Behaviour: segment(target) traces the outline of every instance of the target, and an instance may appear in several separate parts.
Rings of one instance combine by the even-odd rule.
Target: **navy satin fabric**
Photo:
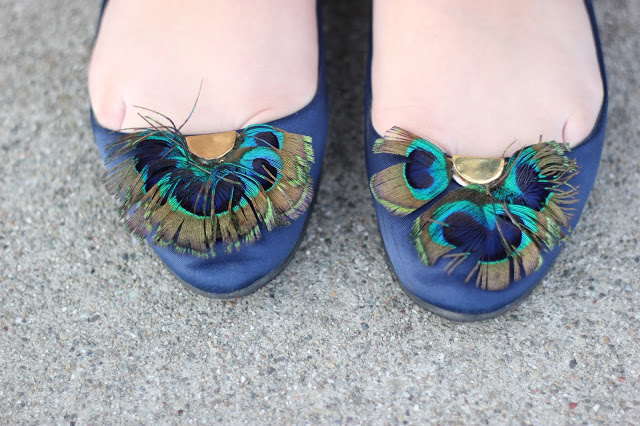
[[[208,259],[204,259],[185,254],[181,254],[168,247],[161,247],[151,244],[152,248],[177,277],[202,291],[222,295],[242,290],[281,266],[288,258],[302,234],[305,223],[309,215],[310,209],[288,226],[279,228],[270,232],[264,231],[260,240],[253,244],[244,246],[227,254],[221,242],[215,244],[216,257]],[[313,100],[301,110],[289,116],[267,123],[288,132],[311,136],[315,159],[310,172],[314,182],[314,191],[317,192],[325,150],[328,122],[328,103],[325,68],[325,59],[320,10],[318,7],[318,33],[319,47],[318,88]],[[106,156],[106,146],[121,134],[104,128],[98,124],[92,112],[91,119],[95,140],[103,160]]]
[[[465,262],[449,275],[443,271],[449,260],[441,258],[433,267],[427,267],[422,263],[410,239],[411,226],[415,219],[447,193],[461,187],[453,182],[443,194],[416,212],[405,217],[397,217],[390,214],[378,203],[374,201],[379,226],[386,251],[398,277],[407,290],[417,297],[432,305],[455,313],[474,315],[494,312],[514,302],[524,295],[543,278],[560,252],[561,244],[543,255],[543,265],[531,275],[511,284],[508,288],[498,291],[486,291],[475,287],[475,276],[467,283],[463,282],[473,266],[473,262]],[[604,88],[604,99],[595,127],[587,138],[567,155],[576,160],[581,172],[570,180],[570,184],[579,187],[578,202],[570,206],[575,209],[570,223],[574,230],[595,181],[600,160],[605,135],[608,101],[608,95],[605,69],[597,26],[591,1],[584,1],[591,21]],[[367,84],[367,92],[365,114],[365,133],[367,168],[369,180],[373,174],[399,162],[399,157],[387,154],[372,154],[373,143],[380,137],[373,127],[371,119],[371,86],[370,75]]]

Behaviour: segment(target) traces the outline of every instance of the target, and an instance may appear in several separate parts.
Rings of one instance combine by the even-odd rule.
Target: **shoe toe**
[[[259,240],[253,244],[242,246],[240,250],[225,252],[221,243],[217,243],[215,247],[216,257],[208,258],[203,258],[177,253],[173,249],[150,244],[153,249],[169,269],[190,288],[206,296],[218,298],[231,298],[240,297],[251,293],[277,275],[286,265],[293,255],[302,238],[307,212],[304,217],[300,218],[287,227],[279,228],[267,233]]]
[[[312,206],[310,206],[302,215],[285,226],[262,232],[262,237],[253,244],[245,245],[227,252],[220,241],[214,245],[215,255],[210,257],[199,257],[188,254],[176,252],[173,248],[154,245],[148,237],[151,246],[168,268],[189,288],[203,295],[218,298],[232,298],[244,296],[253,292],[277,275],[292,257],[301,240]],[[314,192],[317,192],[324,154],[328,117],[326,91],[323,67],[319,75],[320,87],[313,101],[303,109],[292,115],[268,124],[292,133],[311,135],[315,159],[310,168],[309,172],[313,180]],[[95,140],[103,160],[107,157],[107,145],[122,134],[103,128],[91,114],[91,119]]]
[[[438,314],[454,320],[468,321],[486,319],[499,315],[515,305],[529,294],[544,277],[562,250],[562,242],[549,250],[541,250],[542,262],[533,272],[510,284],[506,288],[496,291],[488,291],[475,286],[475,273],[471,273],[475,263],[468,261],[460,263],[451,273],[444,272],[449,260],[443,257],[431,266],[426,266],[421,260],[411,240],[412,227],[416,218],[445,195],[460,187],[453,181],[441,195],[413,213],[402,217],[392,215],[373,198],[382,238],[389,262],[404,289],[418,304]],[[571,229],[575,229],[586,203],[596,177],[602,151],[606,124],[607,98],[605,97],[599,117],[593,131],[585,141],[566,155],[577,163],[579,172],[570,179],[568,184],[577,189],[574,203],[569,206],[568,211],[570,218],[569,222]],[[368,174],[371,180],[373,175],[402,161],[396,156],[388,154],[373,154],[374,143],[380,137],[369,120],[366,129]]]
[[[562,250],[562,243],[549,250],[542,251],[542,263],[534,272],[498,291],[488,291],[475,286],[475,274],[471,273],[474,266],[474,262],[464,262],[450,273],[444,272],[449,260],[441,257],[433,266],[424,266],[410,238],[413,222],[429,206],[438,201],[439,197],[424,208],[404,217],[398,217],[391,214],[379,203],[375,203],[376,214],[388,260],[404,289],[417,303],[429,310],[451,319],[465,321],[488,319],[508,310],[528,295],[544,277]],[[605,100],[597,125],[587,140],[566,155],[578,164],[580,173],[571,178],[569,184],[578,189],[575,203],[570,206],[570,225],[573,230],[578,222],[586,203],[597,174],[604,138],[607,105]],[[376,155],[368,153],[369,177],[398,161],[387,155]],[[369,122],[368,131],[368,147],[371,151],[374,141],[380,137]],[[441,197],[460,186],[453,182]]]

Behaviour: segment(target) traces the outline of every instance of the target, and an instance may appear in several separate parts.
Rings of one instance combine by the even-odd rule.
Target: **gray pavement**
[[[186,291],[159,262],[148,247],[128,236],[116,215],[116,205],[101,185],[102,166],[88,124],[87,68],[98,9],[97,0],[0,0],[0,424],[127,423],[358,423],[625,424],[640,424],[640,245],[640,2],[636,0],[599,0],[597,6],[610,80],[610,123],[599,175],[581,222],[548,277],[524,304],[504,316],[482,323],[458,324],[427,313],[407,299],[385,264],[367,186],[362,149],[363,94],[369,19],[368,2],[329,1],[325,6],[331,109],[330,140],[322,185],[308,233],[294,260],[279,277],[250,297],[228,302],[205,299]]]

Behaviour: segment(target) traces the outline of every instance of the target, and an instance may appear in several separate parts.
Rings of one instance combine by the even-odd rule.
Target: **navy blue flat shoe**
[[[604,89],[604,97],[598,119],[590,135],[571,151],[564,143],[544,142],[522,149],[508,159],[484,159],[448,155],[424,139],[397,128],[392,129],[382,138],[374,129],[371,119],[371,80],[368,81],[365,114],[366,161],[377,218],[388,261],[406,293],[419,305],[436,314],[456,321],[474,321],[493,318],[516,306],[539,284],[561,251],[563,240],[577,224],[595,180],[604,141],[608,103],[605,69],[595,17],[591,1],[585,1],[592,28]]]
[[[328,108],[321,19],[318,6],[319,59],[317,92],[309,104],[294,114],[271,122],[215,135],[183,136],[177,127],[163,127],[150,122],[150,127],[133,134],[116,132],[103,128],[91,112],[91,122],[96,143],[107,169],[106,180],[107,188],[122,204],[120,211],[131,231],[147,240],[165,265],[190,289],[202,295],[217,298],[237,298],[252,293],[275,277],[292,258],[302,239],[320,178],[327,134]]]

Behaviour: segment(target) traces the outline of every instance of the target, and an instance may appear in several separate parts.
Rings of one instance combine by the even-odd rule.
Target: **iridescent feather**
[[[452,258],[445,270],[451,271],[468,258],[474,258],[476,264],[467,277],[467,281],[476,275],[476,285],[485,289],[496,290],[506,287],[512,277],[516,280],[520,279],[524,270],[524,275],[529,275],[539,266],[541,259],[539,246],[531,235],[531,231],[537,229],[538,213],[529,207],[518,205],[505,205],[497,202],[480,186],[468,186],[449,194],[415,221],[412,230],[412,238],[419,255],[426,265],[434,265],[442,256]]]
[[[376,200],[395,215],[402,216],[410,213],[421,207],[441,193],[447,187],[452,176],[451,160],[436,146],[430,142],[395,126],[386,135],[375,142],[373,149],[374,153],[394,154],[404,157],[403,162],[392,166],[373,175],[370,182],[371,190]]]
[[[533,273],[542,263],[542,252],[551,249],[569,233],[570,204],[574,202],[578,190],[567,183],[577,172],[577,165],[566,156],[569,146],[553,142],[542,142],[521,150],[511,156],[501,176],[487,185],[470,185],[450,192],[419,216],[414,222],[410,237],[424,265],[432,266],[441,258],[450,258],[444,271],[450,272],[466,261],[474,263],[465,281],[475,278],[476,287],[491,290],[505,289],[509,284]],[[399,172],[407,160],[399,165],[389,167],[371,178],[371,186],[375,197],[393,214],[405,214],[420,207],[416,201],[415,186],[410,184],[404,171],[406,186],[396,190],[394,186],[400,186]],[[438,196],[449,184],[451,177],[451,163],[446,161],[447,170],[438,169],[432,175],[434,192],[429,194],[429,200]],[[395,146],[385,146],[385,152],[408,157],[405,140],[395,143],[396,135],[403,131],[394,128],[391,138],[386,138],[380,145],[391,144]],[[437,147],[430,145],[430,157],[449,159]],[[422,168],[421,173],[432,173],[426,168]],[[379,179],[392,174],[394,179]],[[420,139],[411,134],[413,141]],[[383,152],[375,147],[373,152]]]
[[[242,244],[250,244],[260,239],[263,231],[286,225],[302,215],[309,206],[313,193],[313,182],[309,172],[314,159],[310,137],[289,133],[267,125],[252,125],[238,133],[232,150],[219,159],[206,161],[189,152],[185,138],[176,127],[157,126],[124,135],[108,146],[107,166],[109,170],[105,175],[106,188],[121,204],[120,213],[126,220],[127,227],[138,237],[145,238],[151,235],[153,243],[172,247],[177,251],[203,257],[214,257],[214,244],[221,240],[226,251],[240,248]]]

